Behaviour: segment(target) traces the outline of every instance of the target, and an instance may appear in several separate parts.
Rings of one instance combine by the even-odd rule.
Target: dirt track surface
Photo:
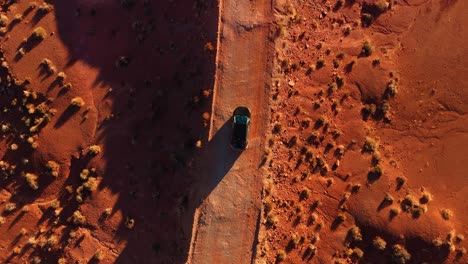
[[[194,228],[191,263],[249,263],[253,262],[257,228],[261,205],[262,173],[260,167],[265,141],[264,135],[269,119],[268,96],[269,71],[267,59],[269,48],[268,34],[269,28],[270,1],[242,1],[221,1],[217,66],[216,74],[209,147],[202,159],[206,161],[203,166],[208,172],[206,182],[201,188],[211,188],[212,190],[197,211]],[[242,152],[233,151],[229,145],[231,132],[232,112],[238,106],[248,106],[252,112],[249,148]]]

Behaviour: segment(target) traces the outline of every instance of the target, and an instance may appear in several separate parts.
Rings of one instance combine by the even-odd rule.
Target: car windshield
[[[235,123],[243,124],[247,124],[249,118],[245,116],[237,115],[233,117],[235,118],[234,119]]]

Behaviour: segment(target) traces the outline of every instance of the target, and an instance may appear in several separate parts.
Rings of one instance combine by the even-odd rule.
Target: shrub
[[[386,242],[385,240],[378,236],[376,236],[373,240],[372,244],[375,249],[382,251],[386,248]]]
[[[72,220],[73,224],[77,225],[84,224],[86,221],[86,219],[79,210],[77,210],[73,213],[72,218]]]
[[[307,256],[308,256],[312,257],[316,255],[317,250],[317,246],[316,246],[312,244],[310,244],[306,249],[305,253],[303,253]]]
[[[371,42],[365,41],[362,48],[361,52],[361,56],[367,57],[371,55],[372,54],[374,49],[372,45],[369,43]]]
[[[93,177],[88,177],[87,181],[82,184],[83,188],[91,192],[97,189],[97,178]]]
[[[0,17],[0,27],[5,27],[7,24],[9,20],[8,17],[3,14],[1,14]]]
[[[462,248],[457,248],[456,251],[456,257],[459,258],[466,254],[466,250],[463,246]]]
[[[82,180],[86,180],[88,177],[90,173],[91,172],[87,169],[83,169],[80,173],[80,177]]]
[[[371,14],[367,13],[363,13],[361,16],[361,22],[363,27],[367,27],[371,25],[374,19],[374,18]]]
[[[362,236],[361,231],[359,227],[355,225],[353,225],[348,231],[347,237],[349,238],[350,242],[358,242],[362,241]]]
[[[369,170],[368,175],[368,179],[371,183],[372,182],[379,179],[383,174],[384,172],[383,168],[379,165],[377,165],[375,166]]]
[[[417,204],[417,203],[414,197],[410,195],[406,195],[404,199],[402,200],[401,205],[401,209],[406,212],[409,212],[415,204],[416,206]]]
[[[70,103],[72,106],[80,108],[81,107],[85,104],[84,100],[80,97],[76,97],[70,100],[72,101]]]
[[[56,72],[56,68],[53,64],[49,59],[43,59],[40,64],[41,68],[48,74],[52,74]]]
[[[397,94],[398,90],[398,85],[395,80],[391,80],[387,85],[385,92],[385,97],[393,97]]]
[[[272,131],[273,134],[279,134],[277,133],[281,132],[282,128],[282,125],[279,123],[275,123],[275,124]]]
[[[411,258],[411,254],[401,245],[397,244],[392,247],[392,254],[391,256],[392,262],[399,264],[404,264],[410,260]]]
[[[306,188],[305,188],[301,191],[300,196],[300,200],[304,200],[309,198],[310,194],[310,190]]]
[[[376,140],[369,137],[368,138],[367,136],[364,144],[361,151],[371,153],[375,152],[377,148],[377,144]]]
[[[270,226],[275,226],[278,222],[278,218],[272,214],[269,214],[266,219],[266,225],[272,227]]]
[[[431,201],[432,199],[432,194],[427,191],[423,191],[422,196],[419,200],[421,204],[425,204]]]
[[[351,187],[351,193],[355,194],[355,193],[359,192],[360,188],[361,188],[361,184],[353,184]]]
[[[93,145],[89,147],[89,151],[88,153],[93,156],[94,156],[98,155],[101,151],[101,150],[100,146],[96,145]]]
[[[58,177],[59,173],[59,171],[60,167],[58,163],[54,161],[48,161],[46,165],[46,167],[47,173],[55,177]]]
[[[337,215],[336,222],[339,223],[343,223],[347,219],[345,214],[344,213],[340,213]]]
[[[281,262],[285,260],[287,256],[286,252],[282,250],[279,250],[276,255],[276,260],[277,262]]]
[[[31,189],[36,190],[39,188],[38,183],[37,181],[38,177],[36,174],[30,173],[26,173],[25,176],[24,176],[28,185]]]
[[[401,209],[399,208],[393,207],[395,208],[391,208],[390,211],[390,217],[392,217],[392,218],[398,215],[401,211]]]
[[[4,212],[9,213],[13,212],[16,208],[16,206],[17,208],[16,203],[7,203],[4,208]]]
[[[64,79],[65,81],[66,75],[64,72],[59,72],[57,75],[57,80],[59,83],[63,83]]]
[[[44,40],[47,34],[45,29],[41,27],[38,27],[33,30],[31,35],[30,38],[31,41],[39,41],[37,42]]]
[[[354,248],[352,253],[351,256],[356,259],[361,259],[363,257],[364,253],[360,248]]]
[[[44,14],[50,12],[52,9],[53,11],[53,5],[49,4],[45,2],[43,2],[38,8],[38,12],[40,12]]]
[[[442,209],[440,212],[442,217],[444,220],[448,220],[453,216],[453,212],[451,210],[447,209]]]
[[[318,59],[316,65],[316,69],[319,69],[324,67],[325,65],[325,60],[321,59]]]
[[[407,178],[404,176],[398,176],[396,179],[397,185],[397,189],[399,189],[407,182]]]
[[[102,249],[98,249],[98,251],[97,249],[93,256],[93,259],[100,260],[98,261],[103,260],[105,255],[103,250]]]
[[[135,220],[132,218],[128,217],[127,216],[124,224],[127,229],[133,229],[135,224]]]

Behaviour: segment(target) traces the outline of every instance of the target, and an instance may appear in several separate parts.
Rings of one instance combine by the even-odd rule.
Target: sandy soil
[[[156,2],[144,0],[108,1],[75,0],[59,1],[0,1],[0,263],[186,263],[376,263],[468,263],[466,252],[468,183],[465,167],[468,162],[467,78],[468,60],[468,2],[459,0],[347,0],[300,1],[296,0],[253,1],[220,1],[205,0]],[[242,154],[228,150],[230,112],[240,104],[253,108],[251,148]]]
[[[217,1],[170,1],[158,3],[147,1],[73,1],[47,1],[51,6],[44,6],[42,1],[0,1],[2,21],[1,52],[2,58],[0,104],[0,123],[7,126],[1,131],[0,152],[2,171],[0,183],[1,216],[0,235],[0,263],[183,263],[188,257],[194,211],[199,205],[202,194],[192,191],[199,172],[190,169],[200,150],[195,145],[199,139],[203,144],[208,137],[216,48],[218,10]],[[79,97],[83,100],[84,106],[71,106],[72,100]],[[60,170],[46,168],[48,161],[54,161]],[[91,154],[93,144],[100,147],[99,153]],[[87,168],[90,175],[81,174]]]
[[[463,101],[467,92],[467,80],[463,77],[468,65],[467,35],[466,30],[468,4],[464,1],[395,1],[390,5],[385,1],[331,1],[313,2],[278,0],[275,5],[276,28],[275,41],[276,51],[272,96],[273,114],[270,128],[269,173],[266,178],[260,248],[261,255],[257,263],[358,263],[467,263],[466,244],[467,217],[468,181],[463,166],[468,163],[466,105]]]

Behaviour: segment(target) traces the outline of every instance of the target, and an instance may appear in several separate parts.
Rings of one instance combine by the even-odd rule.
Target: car
[[[242,106],[240,106],[235,109],[233,113],[232,132],[231,143],[231,147],[236,150],[241,150],[241,151],[246,149],[248,145],[248,137],[250,125],[251,113],[249,108]]]

